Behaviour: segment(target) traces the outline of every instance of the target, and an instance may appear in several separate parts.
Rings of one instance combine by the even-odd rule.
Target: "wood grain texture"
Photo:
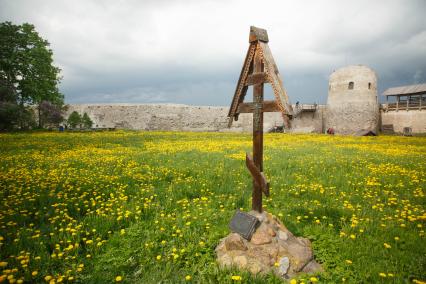
[[[262,105],[262,112],[279,112],[281,111],[275,101],[264,101]],[[237,112],[240,113],[253,113],[254,107],[255,107],[254,103],[240,103]]]
[[[264,98],[264,84],[260,83],[253,86],[253,102],[254,106],[253,113],[253,161],[259,172],[263,172],[263,117],[262,106]],[[262,212],[262,188],[253,178],[252,206],[252,209],[258,212]],[[253,73],[260,73],[264,71],[264,66],[262,60],[261,48],[258,42],[256,49],[253,62]]]
[[[263,61],[265,66],[265,70],[268,75],[268,81],[271,83],[277,103],[282,112],[283,118],[287,128],[291,127],[290,126],[290,122],[289,118],[293,115],[293,110],[289,100],[289,98],[286,92],[279,74],[279,72],[274,59],[272,55],[271,51],[267,43],[259,42],[261,48],[263,53]]]
[[[263,173],[259,171],[250,155],[246,153],[246,165],[257,186],[261,189],[264,194],[268,197],[270,192],[269,189],[270,186],[266,179],[266,178]]]
[[[261,73],[255,73],[248,75],[245,84],[245,86],[249,86],[257,84],[264,83],[268,82],[268,78],[267,73],[263,72],[259,72]]]
[[[228,127],[231,127],[233,120],[237,120],[238,116],[237,109],[239,104],[243,101],[247,91],[247,87],[244,83],[248,75],[252,70],[252,63],[256,47],[256,44],[250,44],[246,56],[239,78],[234,95],[228,114],[229,121],[228,122]]]
[[[259,28],[252,26],[251,25],[250,30],[249,41],[250,43],[259,41],[266,42],[266,43],[269,41],[267,31],[264,29]]]

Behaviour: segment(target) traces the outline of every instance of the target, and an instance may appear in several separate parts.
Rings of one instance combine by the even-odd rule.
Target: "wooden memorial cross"
[[[284,122],[285,127],[290,128],[290,120],[293,114],[293,110],[284,87],[270,49],[268,45],[268,36],[266,30],[251,26],[250,29],[249,41],[250,45],[242,68],[235,92],[228,115],[229,119],[228,127],[231,127],[233,120],[237,121],[240,113],[253,113],[253,159],[246,153],[246,164],[253,178],[252,209],[258,212],[262,212],[262,192],[269,197],[269,185],[263,173],[263,112],[281,112]],[[264,101],[264,83],[271,83],[275,99],[272,101]],[[249,103],[243,103],[244,99],[247,92],[248,86],[253,86],[253,102]]]

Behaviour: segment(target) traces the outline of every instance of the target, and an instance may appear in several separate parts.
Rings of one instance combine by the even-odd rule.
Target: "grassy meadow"
[[[237,207],[247,211],[251,208],[251,182],[244,160],[246,151],[251,151],[251,134],[116,131],[84,133],[32,133],[0,134],[0,283],[114,283],[179,283],[183,282],[206,283],[282,283],[275,275],[252,276],[244,271],[218,269],[214,250],[220,239],[229,233],[228,224]],[[302,275],[290,283],[425,283],[426,279],[425,200],[426,176],[426,137],[351,137],[316,135],[266,134],[265,139],[265,174],[271,184],[271,197],[264,199],[264,209],[280,218],[295,235],[311,239],[316,260],[324,266],[326,272],[316,275]]]

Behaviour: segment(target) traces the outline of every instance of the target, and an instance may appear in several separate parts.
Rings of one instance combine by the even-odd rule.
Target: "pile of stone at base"
[[[321,265],[314,260],[310,241],[301,237],[296,237],[282,224],[278,218],[266,212],[260,213],[251,210],[250,214],[258,218],[261,223],[249,241],[243,238],[238,233],[232,233],[222,239],[216,249],[219,265],[229,267],[233,266],[241,269],[250,271],[252,274],[273,272],[285,279],[293,278],[298,272],[309,273],[313,273],[323,271]]]

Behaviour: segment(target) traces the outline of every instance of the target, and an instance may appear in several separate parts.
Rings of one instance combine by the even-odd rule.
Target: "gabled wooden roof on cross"
[[[229,128],[234,120],[238,120],[239,113],[253,113],[253,159],[246,153],[246,165],[253,179],[252,205],[252,209],[258,212],[262,212],[262,192],[269,197],[269,185],[263,173],[263,112],[281,112],[286,127],[290,129],[290,120],[293,115],[293,110],[285,90],[276,65],[268,45],[268,36],[266,30],[251,26],[249,39],[250,45],[240,75],[228,115],[229,119]],[[274,101],[264,101],[264,83],[271,83],[275,99]],[[253,102],[247,103],[243,102],[249,86],[253,86]]]
[[[275,101],[265,101],[262,106],[262,112],[281,112],[283,117],[284,123],[287,128],[290,128],[290,120],[293,114],[293,110],[279,74],[279,71],[275,62],[268,44],[268,35],[266,29],[257,28],[251,25],[249,39],[250,44],[247,53],[240,75],[232,102],[228,115],[229,119],[228,127],[231,127],[233,120],[238,120],[238,115],[241,113],[246,113],[253,112],[253,104],[247,103],[243,103],[248,87],[260,83],[270,83],[274,93]],[[264,66],[264,72],[254,72],[253,64],[255,53],[259,53],[262,62]]]

